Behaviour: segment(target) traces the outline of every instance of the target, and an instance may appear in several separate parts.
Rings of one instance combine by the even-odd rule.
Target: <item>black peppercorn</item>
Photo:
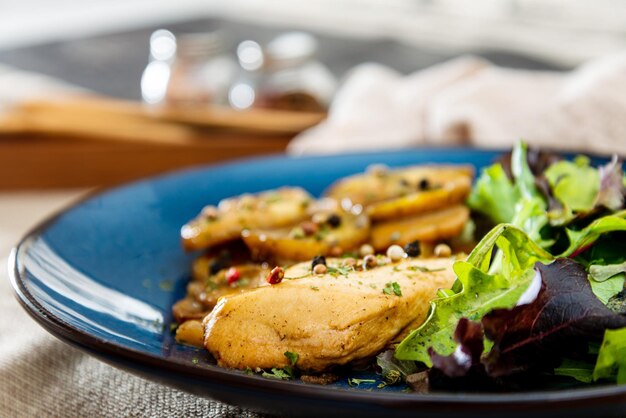
[[[321,264],[326,266],[326,260],[324,256],[322,255],[317,255],[319,256],[315,256],[312,261],[312,267],[311,265],[312,270],[314,269],[316,265]]]
[[[336,214],[333,214],[329,216],[326,221],[332,228],[337,228],[341,223],[341,217]]]
[[[215,260],[211,260],[208,266],[208,269],[209,275],[214,275],[218,273],[223,267],[223,266],[219,259],[213,259]]]
[[[229,266],[231,259],[231,254],[227,251],[222,251],[217,257],[213,259],[209,262],[208,269],[209,275],[215,275],[221,270]]]
[[[409,243],[404,246],[403,248],[406,254],[410,257],[418,257],[421,253],[419,240],[415,240],[415,241]]]
[[[428,179],[426,178],[424,178],[420,180],[418,184],[418,190],[426,190],[430,189],[430,183]]]

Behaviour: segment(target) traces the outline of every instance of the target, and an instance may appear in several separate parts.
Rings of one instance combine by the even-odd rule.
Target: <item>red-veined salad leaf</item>
[[[454,352],[448,356],[444,356],[435,352],[433,348],[429,348],[429,354],[434,368],[442,371],[446,376],[453,377],[458,377],[467,375],[473,367],[477,367],[480,363],[484,348],[484,335],[481,324],[476,322],[471,321],[466,318],[461,318],[455,330],[454,339],[458,345]]]
[[[496,309],[486,314],[479,325],[464,318],[458,322],[454,338],[458,345],[455,351],[449,356],[444,356],[430,349],[433,367],[430,372],[435,386],[444,382],[449,387],[459,387],[463,384],[480,384],[485,387],[489,378],[493,387],[502,384],[501,378],[523,372],[549,372],[558,366],[556,374],[572,376],[582,381],[590,381],[593,368],[590,363],[570,359],[587,354],[589,340],[599,341],[605,330],[617,329],[626,326],[626,317],[612,312],[593,295],[587,280],[587,274],[582,266],[570,259],[558,259],[547,265],[536,263],[535,267],[536,275],[533,283],[514,308],[508,309]],[[606,331],[605,340],[601,348],[593,378],[626,379],[626,335],[619,331]],[[483,355],[483,329],[485,336],[494,343],[487,353]]]
[[[626,327],[626,317],[614,313],[594,296],[587,278],[587,273],[581,265],[569,259],[561,258],[548,265],[537,263],[536,268],[542,283],[536,298],[528,304],[521,304],[511,309],[500,309],[494,310],[484,316],[482,322],[487,338],[495,343],[484,361],[488,373],[493,376],[507,375],[541,365],[556,366],[569,351],[578,349],[582,341],[586,351],[586,339],[599,339],[605,330]]]
[[[624,206],[624,197],[625,193],[624,178],[624,174],[622,170],[622,165],[618,160],[617,156],[613,156],[611,162],[599,168],[600,184],[600,188],[594,206],[602,206],[611,210],[618,210]]]
[[[586,227],[578,231],[570,229],[566,230],[569,241],[569,245],[565,251],[559,256],[566,257],[572,257],[579,254],[587,249],[594,243],[604,234],[617,231],[626,231],[626,211],[622,211],[602,217],[594,221]]]

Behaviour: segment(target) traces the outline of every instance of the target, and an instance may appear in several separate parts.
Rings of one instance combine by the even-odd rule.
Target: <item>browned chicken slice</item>
[[[427,259],[404,259],[404,260],[361,271],[338,266],[339,260],[328,260],[328,275],[310,275],[310,263],[303,263],[288,269],[282,282],[276,285],[262,287],[240,294],[223,296],[210,314],[204,319],[205,335],[204,344],[221,366],[238,369],[284,367],[289,365],[284,353],[288,351],[299,354],[297,365],[301,370],[323,371],[333,366],[372,356],[379,352],[410,324],[419,324],[427,315],[430,300],[435,297],[438,289],[451,287],[455,277],[452,268],[453,258]]]

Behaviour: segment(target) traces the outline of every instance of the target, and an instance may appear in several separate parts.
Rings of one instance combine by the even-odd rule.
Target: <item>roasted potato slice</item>
[[[410,217],[378,224],[372,226],[371,235],[371,242],[373,247],[379,251],[384,251],[389,245],[396,244],[403,245],[416,240],[427,242],[431,242],[453,238],[461,233],[469,217],[469,209],[463,205],[457,205],[452,207],[438,210]]]
[[[182,245],[187,250],[195,250],[204,249],[239,238],[242,231],[247,228],[281,228],[298,222],[307,217],[307,208],[312,198],[306,191],[300,188],[285,187],[278,189],[254,194],[246,194],[232,198],[222,200],[217,207],[213,206],[207,206],[198,217],[192,220],[181,228]]]
[[[463,165],[454,166],[450,165],[421,165],[419,166],[412,166],[396,169],[390,169],[378,166],[372,166],[366,173],[358,174],[341,179],[335,183],[327,190],[326,195],[339,201],[347,198],[354,204],[365,206],[384,201],[399,198],[417,192],[440,188],[447,183],[460,177],[467,178],[471,181],[474,171],[473,166]]]
[[[203,347],[203,337],[204,331],[202,323],[200,320],[189,320],[180,324],[177,328],[175,337],[177,342],[194,346],[199,347]]]
[[[380,221],[413,215],[451,206],[465,200],[470,193],[472,181],[471,177],[462,174],[452,178],[438,186],[422,191],[416,191],[400,197],[372,204],[367,207],[367,213],[373,221]]]
[[[312,215],[311,220],[305,221],[293,227],[273,230],[253,230],[245,231],[241,236],[252,252],[254,257],[269,258],[282,261],[298,261],[309,260],[318,255],[339,255],[357,247],[368,239],[370,230],[369,218],[364,214],[356,214],[341,210],[333,212],[322,213],[318,212]]]

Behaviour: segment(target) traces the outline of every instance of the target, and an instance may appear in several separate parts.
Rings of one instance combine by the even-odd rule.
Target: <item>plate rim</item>
[[[268,162],[274,160],[299,159],[331,159],[335,157],[383,156],[403,153],[408,150],[394,150],[382,152],[362,152],[335,155],[293,156],[282,154],[245,158],[217,164],[201,165],[159,174],[120,184],[90,191],[41,220],[28,230],[12,249],[8,259],[8,276],[16,299],[31,317],[50,334],[100,360],[129,372],[126,367],[121,367],[118,363],[135,364],[155,370],[164,369],[181,377],[196,379],[209,379],[215,383],[227,383],[235,387],[250,389],[281,396],[294,396],[322,401],[357,402],[366,405],[391,406],[402,409],[429,406],[436,408],[442,406],[459,408],[470,406],[497,407],[523,405],[527,407],[541,406],[548,402],[553,406],[558,403],[609,400],[618,400],[623,402],[626,398],[626,385],[608,385],[568,389],[511,393],[482,393],[460,392],[413,394],[376,391],[354,390],[270,379],[246,374],[217,366],[201,367],[174,359],[162,357],[131,348],[95,336],[76,328],[43,307],[26,287],[27,278],[23,277],[19,267],[19,255],[27,249],[29,241],[37,238],[61,217],[84,203],[113,191],[136,186],[142,183],[151,183],[183,176],[188,173],[218,170],[228,167],[244,166],[251,162]],[[412,148],[407,151],[466,150],[477,151],[495,155],[504,150],[462,146],[449,147],[424,147]],[[592,158],[608,158],[603,154],[583,153]],[[168,385],[162,379],[157,383]]]

